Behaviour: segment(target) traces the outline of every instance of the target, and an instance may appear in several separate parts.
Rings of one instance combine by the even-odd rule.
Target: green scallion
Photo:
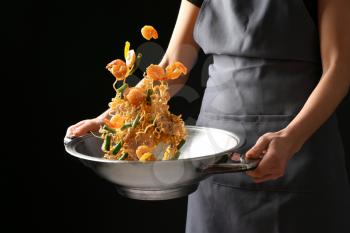
[[[121,128],[121,130],[124,130],[132,126],[132,123],[125,123]]]
[[[115,155],[119,152],[122,147],[123,141],[121,141],[117,144],[116,145],[113,150],[112,153],[114,155]]]
[[[132,123],[132,128],[135,128],[138,124],[140,120],[141,116],[139,112],[136,117]]]
[[[124,160],[128,157],[128,153],[124,153],[117,159],[120,160]]]
[[[107,152],[108,151],[110,150],[111,139],[112,137],[109,133],[105,138],[105,139],[102,146],[102,150]]]

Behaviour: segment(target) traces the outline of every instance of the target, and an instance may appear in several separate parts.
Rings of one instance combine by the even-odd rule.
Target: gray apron
[[[303,0],[204,0],[194,31],[194,37],[206,54],[212,54],[214,62],[209,68],[209,77],[197,125],[214,127],[233,131],[245,139],[246,143],[240,152],[244,152],[252,146],[260,136],[267,132],[277,131],[285,127],[297,114],[320,79],[322,72],[318,44],[318,31],[305,6]],[[190,233],[223,232],[259,233],[295,232],[299,233],[308,232],[350,232],[349,212],[350,208],[350,195],[345,166],[343,149],[335,117],[331,116],[304,145],[300,151],[290,160],[284,178],[257,184],[244,173],[214,175],[201,182],[197,191],[189,196],[186,231]]]

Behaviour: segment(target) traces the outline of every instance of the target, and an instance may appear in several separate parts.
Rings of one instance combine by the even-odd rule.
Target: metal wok
[[[191,126],[187,126],[188,132],[188,136],[184,145],[181,149],[181,154],[178,160],[146,162],[108,160],[103,158],[103,153],[101,150],[102,140],[90,134],[85,136],[71,139],[66,137],[64,140],[65,148],[68,153],[78,158],[87,166],[93,170],[102,177],[115,184],[118,192],[122,195],[130,198],[142,200],[163,200],[181,197],[190,194],[196,190],[200,181],[212,174],[234,172],[242,172],[256,168],[259,162],[258,160],[252,160],[248,161],[245,156],[234,153],[243,143],[238,136],[233,133],[219,129]]]

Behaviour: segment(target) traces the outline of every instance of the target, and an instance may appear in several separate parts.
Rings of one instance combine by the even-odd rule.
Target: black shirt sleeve
[[[203,2],[203,0],[186,0],[188,1],[197,6],[197,7],[201,7],[201,6]]]

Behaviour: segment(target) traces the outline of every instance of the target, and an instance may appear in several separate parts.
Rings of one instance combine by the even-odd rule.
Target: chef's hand
[[[66,133],[66,137],[75,137],[82,136],[92,131],[97,131],[102,123],[102,122],[99,118],[95,118],[93,119],[89,119],[81,121],[73,125],[68,128]]]
[[[246,153],[247,158],[257,158],[261,159],[260,163],[256,169],[246,173],[257,183],[264,182],[270,180],[275,180],[283,176],[289,160],[301,147],[299,140],[289,134],[284,129],[277,132],[270,132],[265,134],[259,138],[254,146],[249,150]]]

